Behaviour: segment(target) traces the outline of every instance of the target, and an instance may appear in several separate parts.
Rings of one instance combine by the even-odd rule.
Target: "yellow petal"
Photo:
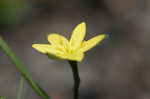
[[[63,56],[63,52],[62,52],[59,50],[55,49],[52,45],[46,44],[33,44],[32,47],[34,48],[38,51],[44,54],[49,54],[53,55],[57,57]]]
[[[65,49],[68,45],[69,44],[67,39],[63,36],[56,34],[49,34],[48,37],[48,41],[53,45],[61,47],[62,45],[62,49],[64,47]]]
[[[89,50],[94,47],[103,40],[106,36],[105,34],[100,34],[102,35],[99,35],[87,41],[83,42],[81,49],[78,51],[85,52]]]
[[[76,49],[80,47],[81,43],[83,40],[85,36],[86,32],[86,26],[85,22],[83,22],[81,23],[74,28],[76,29],[74,29],[70,40],[70,44],[72,49]]]
[[[79,62],[83,60],[84,56],[84,53],[74,53],[76,54],[72,54],[68,56],[68,60],[77,61]]]

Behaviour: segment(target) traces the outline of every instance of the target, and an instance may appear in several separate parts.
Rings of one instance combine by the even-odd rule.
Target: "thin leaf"
[[[34,90],[38,95],[42,97],[42,99],[49,99],[49,97],[45,91],[36,83],[37,82],[33,80],[31,75],[28,71],[23,64],[13,52],[11,49],[3,39],[0,35],[0,47],[5,54],[10,57],[10,58],[12,62],[13,63],[17,66],[16,67],[18,70],[27,81],[29,84]]]

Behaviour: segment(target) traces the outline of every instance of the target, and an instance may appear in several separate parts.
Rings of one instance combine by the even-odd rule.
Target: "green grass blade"
[[[11,49],[3,39],[0,35],[0,50],[1,48],[3,52],[8,56],[9,56],[12,62],[13,63],[17,66],[16,67],[20,73],[21,73],[24,78],[25,79],[26,79],[29,84],[34,90],[38,95],[42,97],[42,99],[49,99],[49,97],[45,91],[33,80],[31,75],[28,71],[23,64],[13,52]]]

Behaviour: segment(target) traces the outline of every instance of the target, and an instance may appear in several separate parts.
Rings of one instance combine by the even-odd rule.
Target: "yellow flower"
[[[84,52],[88,51],[89,50],[95,46],[105,38],[106,36],[105,34],[101,34],[97,36],[92,38],[92,39],[85,41],[84,39],[86,32],[86,26],[85,22],[83,22],[76,26],[76,27],[73,31],[72,35],[70,40],[67,40],[65,37],[58,34],[52,33],[54,34],[49,34],[48,36],[48,40],[50,44],[33,44],[32,47],[36,49],[38,51],[44,54],[47,54],[49,56],[53,56],[57,58],[62,59],[76,61],[82,61],[82,60],[84,57]]]

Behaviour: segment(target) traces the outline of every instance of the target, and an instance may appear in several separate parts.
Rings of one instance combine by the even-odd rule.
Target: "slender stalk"
[[[69,61],[69,63],[71,67],[73,75],[74,83],[74,89],[73,87],[74,96],[73,94],[74,99],[79,99],[79,90],[80,80],[78,68],[77,63],[76,61]]]
[[[19,88],[17,94],[17,99],[23,99],[23,93],[24,83],[24,79],[21,75]]]
[[[45,91],[41,88],[40,87],[32,78],[31,74],[30,73],[19,59],[13,52],[11,49],[3,39],[0,35],[0,48],[8,57],[9,55],[10,60],[11,58],[12,64],[13,62],[16,66],[16,67],[20,73],[21,73],[24,78],[25,79],[26,79],[29,84],[39,96],[41,96],[42,99],[49,99],[49,97]]]

